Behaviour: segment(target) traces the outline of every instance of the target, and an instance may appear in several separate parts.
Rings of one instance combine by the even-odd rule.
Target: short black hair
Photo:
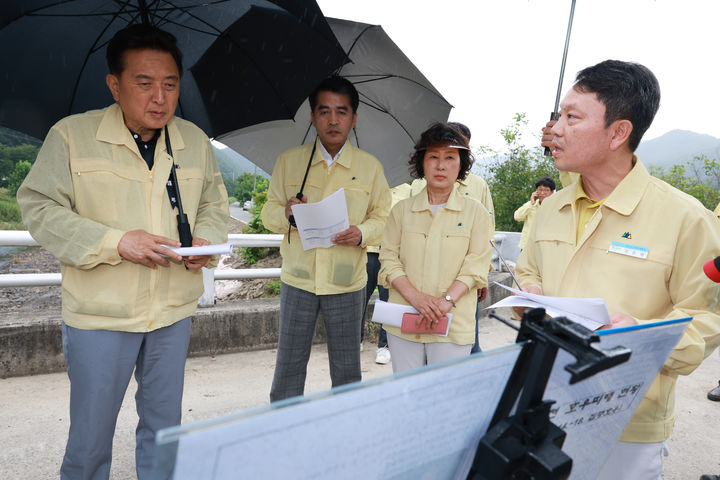
[[[175,36],[154,26],[145,24],[134,24],[117,31],[108,44],[106,54],[106,58],[110,73],[118,76],[121,75],[125,67],[124,53],[129,50],[140,50],[144,49],[155,50],[165,52],[171,55],[175,61],[180,77],[183,73],[182,62],[182,54],[178,48]]]
[[[318,96],[321,91],[329,91],[338,94],[344,94],[349,96],[351,106],[353,113],[357,113],[359,102],[359,94],[353,83],[341,76],[333,75],[322,80],[308,97],[311,110],[314,113],[317,103]]]
[[[595,93],[599,101],[606,105],[605,122],[607,127],[617,120],[623,119],[631,121],[633,128],[627,143],[632,153],[636,150],[644,134],[650,126],[659,107],[660,101],[660,90],[658,81],[652,72],[646,67],[640,64],[615,60],[606,60],[595,65],[584,69],[577,74],[574,88],[584,93]]]
[[[466,125],[459,122],[448,122],[448,125],[455,127],[457,129],[467,138],[468,142],[470,141],[471,137],[471,130]]]
[[[433,145],[451,142],[450,143],[466,147],[468,149],[458,149],[461,163],[458,175],[458,180],[464,180],[469,172],[475,160],[473,154],[469,151],[468,138],[461,133],[459,129],[447,123],[438,122],[431,125],[427,130],[422,133],[420,138],[414,146],[415,150],[411,156],[409,163],[411,175],[416,178],[424,178],[424,167],[423,163],[426,150]]]
[[[542,186],[548,187],[549,188],[554,191],[556,188],[556,184],[554,180],[552,178],[548,177],[542,177],[535,182],[535,186],[536,188]]]

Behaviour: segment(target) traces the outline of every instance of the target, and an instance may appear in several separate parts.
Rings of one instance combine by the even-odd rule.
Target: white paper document
[[[604,325],[612,324],[604,299],[596,298],[553,297],[529,293],[495,282],[498,285],[516,294],[505,298],[486,308],[509,307],[524,307],[544,308],[547,314],[553,317],[563,316],[592,330],[596,330]]]
[[[477,443],[487,428],[519,352],[519,346],[511,346],[490,353],[457,359],[445,365],[436,365],[394,376],[333,389],[332,393],[290,400],[294,404],[278,409],[277,404],[223,419],[209,420],[202,426],[184,425],[178,428],[187,431],[179,440],[172,479],[178,480],[292,479],[297,480],[378,479],[406,480],[429,479],[464,480],[473,460]],[[383,442],[376,441],[378,431],[383,433]]]
[[[304,251],[315,248],[328,248],[335,245],[331,240],[337,234],[350,227],[344,188],[340,188],[328,197],[316,203],[296,204],[291,207]]]
[[[342,386],[328,392],[290,399],[223,417],[175,427],[158,432],[156,438],[161,449],[159,458],[173,468],[173,480],[223,480],[252,478],[333,480],[339,478],[414,480],[419,478],[465,480],[474,458],[478,442],[486,432],[518,356],[521,344],[511,346],[369,381]],[[543,399],[553,400],[549,418],[568,434],[561,449],[574,460],[570,480],[595,479],[640,401],[688,324],[690,318],[600,331],[600,348],[623,346],[633,351],[627,362],[571,385],[565,366],[576,361],[570,354],[559,350]],[[383,431],[384,442],[377,442],[377,431]]]
[[[371,321],[377,323],[393,326],[401,328],[402,322],[403,314],[408,313],[419,314],[418,310],[411,306],[376,300]],[[444,335],[440,334],[435,334],[439,336],[447,336],[452,322],[453,314],[447,312],[448,322],[448,327]]]
[[[574,460],[570,480],[583,480],[595,478],[602,467],[631,417],[691,319],[682,319],[600,331],[600,348],[623,346],[632,350],[632,355],[628,361],[575,384],[569,385],[570,374],[563,367],[576,360],[564,350],[559,350],[543,399],[555,400],[550,410],[550,420],[565,431],[567,435],[562,450]]]
[[[228,254],[232,253],[233,245],[232,243],[222,243],[224,244],[219,244],[191,247],[180,247],[176,248],[168,247],[172,251],[183,256],[211,255],[222,254]]]

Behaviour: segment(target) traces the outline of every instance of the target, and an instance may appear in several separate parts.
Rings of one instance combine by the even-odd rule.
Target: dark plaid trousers
[[[322,312],[327,338],[330,372],[333,387],[361,380],[360,353],[359,349],[360,341],[361,320],[365,301],[365,289],[347,293],[328,295],[317,295],[282,283],[279,334],[276,365],[270,395],[271,402],[303,394],[312,341],[319,312]]]

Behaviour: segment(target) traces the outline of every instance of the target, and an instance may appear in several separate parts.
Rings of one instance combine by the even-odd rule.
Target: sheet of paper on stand
[[[167,247],[174,252],[183,256],[211,255],[222,254],[228,254],[232,253],[233,245],[232,243],[222,243],[224,244],[219,244],[191,247],[179,247],[177,248]]]
[[[315,248],[328,248],[334,246],[331,238],[350,227],[344,188],[340,188],[335,192],[319,202],[294,205],[291,207],[304,251]]]
[[[509,307],[524,307],[544,308],[547,314],[553,317],[563,316],[592,330],[596,330],[604,325],[611,324],[610,316],[604,299],[597,298],[552,297],[529,293],[494,282],[498,285],[514,293],[516,295],[507,297],[486,308]]]
[[[373,322],[396,327],[401,328],[404,313],[420,314],[415,308],[411,306],[376,300],[373,313],[371,320]],[[447,328],[444,334],[436,334],[440,336],[447,336],[452,322],[453,314],[447,312],[448,321]]]

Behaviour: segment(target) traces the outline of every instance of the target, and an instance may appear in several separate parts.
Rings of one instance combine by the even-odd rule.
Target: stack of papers
[[[189,247],[167,247],[174,252],[183,256],[215,255],[220,254],[228,254],[232,253],[233,245],[232,243],[225,243],[223,244],[216,244],[203,246]]]
[[[509,307],[521,307],[544,308],[547,314],[553,317],[565,317],[592,330],[596,330],[602,326],[611,324],[610,316],[604,299],[598,298],[553,297],[529,293],[494,282],[498,285],[515,294],[506,298],[486,308]]]
[[[340,188],[335,192],[318,203],[295,204],[291,208],[304,251],[315,248],[329,248],[335,245],[332,240],[337,234],[349,228],[349,219],[344,188]]]

